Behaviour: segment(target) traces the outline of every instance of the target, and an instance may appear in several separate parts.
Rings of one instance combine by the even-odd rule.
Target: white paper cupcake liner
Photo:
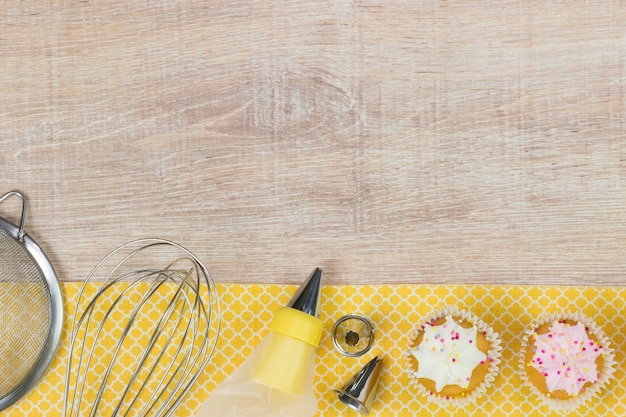
[[[610,342],[601,329],[590,318],[578,313],[564,313],[562,314],[552,313],[542,315],[533,321],[526,331],[523,337],[521,351],[519,356],[520,362],[520,367],[525,387],[526,386],[547,405],[552,409],[563,411],[572,410],[590,400],[600,392],[610,381],[615,370],[615,361],[613,349],[610,346]],[[528,380],[526,369],[527,364],[525,357],[526,352],[530,345],[534,333],[537,328],[544,324],[553,322],[556,320],[568,320],[584,324],[588,330],[587,331],[602,347],[604,351],[603,356],[603,365],[599,372],[599,376],[596,382],[587,388],[581,393],[573,397],[565,399],[557,399],[549,397],[543,393]]]
[[[466,406],[474,402],[485,394],[488,388],[492,386],[494,380],[499,370],[499,366],[501,359],[502,346],[497,333],[483,321],[476,316],[461,310],[454,306],[447,306],[431,314],[421,321],[411,334],[411,341],[405,353],[405,357],[407,361],[407,371],[411,379],[411,383],[421,395],[443,406]],[[447,316],[452,316],[475,325],[478,331],[484,335],[490,346],[486,356],[489,363],[489,368],[484,378],[475,388],[468,392],[463,396],[448,397],[437,392],[433,392],[420,383],[416,375],[416,370],[411,367],[411,357],[412,342],[417,338],[424,327],[435,320]]]

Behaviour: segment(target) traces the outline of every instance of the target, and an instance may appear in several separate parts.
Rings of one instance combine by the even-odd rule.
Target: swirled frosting
[[[476,341],[477,327],[464,328],[450,316],[446,316],[445,322],[439,325],[429,324],[424,327],[422,342],[410,351],[418,362],[418,369],[414,375],[418,378],[426,378],[435,382],[436,390],[440,391],[447,385],[457,385],[463,388],[468,388],[473,370],[487,359],[486,355],[478,349]]]
[[[582,323],[571,325],[566,323],[554,321],[546,334],[535,334],[535,352],[530,365],[539,371],[545,378],[547,387],[550,392],[557,390],[563,390],[572,396],[579,394],[584,388],[585,383],[589,382],[596,383],[598,376],[598,372],[596,364],[596,358],[603,354],[603,348],[588,337],[585,327]]]

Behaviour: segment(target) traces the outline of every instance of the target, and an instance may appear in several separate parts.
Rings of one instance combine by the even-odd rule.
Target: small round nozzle
[[[320,297],[322,282],[322,271],[320,268],[316,268],[304,283],[299,288],[290,301],[287,306],[311,315],[315,317],[319,317],[320,311]]]

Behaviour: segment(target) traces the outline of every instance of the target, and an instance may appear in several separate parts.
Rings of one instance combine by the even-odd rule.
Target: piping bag
[[[287,306],[281,308],[276,311],[269,325],[269,333],[237,370],[215,388],[196,416],[201,417],[311,417],[317,412],[318,405],[313,390],[315,352],[320,342],[324,326],[319,318],[322,269],[316,268],[306,281],[301,285]]]

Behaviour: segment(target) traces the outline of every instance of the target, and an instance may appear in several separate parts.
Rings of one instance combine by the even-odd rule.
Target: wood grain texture
[[[582,2],[488,1],[336,1],[269,0],[192,2],[28,1],[0,3],[0,190],[21,189],[30,199],[26,230],[48,253],[62,280],[82,280],[99,259],[119,245],[135,238],[160,236],[180,242],[203,259],[217,282],[301,282],[316,265],[325,269],[326,283],[497,283],[623,285],[626,274],[626,5],[617,1]],[[15,220],[16,203],[0,204],[0,215]]]

